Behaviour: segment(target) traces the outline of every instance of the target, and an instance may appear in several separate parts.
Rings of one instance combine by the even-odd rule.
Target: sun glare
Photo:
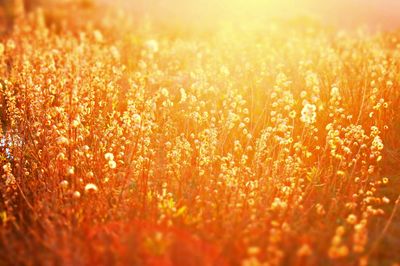
[[[400,261],[400,165],[400,27],[398,3],[390,0],[375,1],[346,0],[197,0],[0,0],[0,265],[56,265],[233,266],[399,265]]]

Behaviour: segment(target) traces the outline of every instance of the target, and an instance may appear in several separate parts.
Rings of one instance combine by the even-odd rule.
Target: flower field
[[[1,125],[0,158],[0,265],[241,265],[245,266],[278,265],[400,265],[400,215],[398,210],[400,187],[400,34],[395,32],[344,31],[309,21],[278,21],[268,24],[224,24],[217,27],[185,29],[176,25],[157,25],[148,20],[132,20],[120,13],[103,14],[101,19],[58,18],[40,9],[15,22],[14,29],[0,36],[0,111]]]

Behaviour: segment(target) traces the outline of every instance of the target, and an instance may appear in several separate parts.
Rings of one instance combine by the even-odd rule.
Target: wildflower
[[[67,169],[67,175],[73,175],[75,173],[75,169],[74,166],[68,166]]]
[[[347,218],[346,220],[349,224],[353,225],[357,222],[357,218],[354,214],[350,214]]]
[[[64,189],[68,188],[69,184],[70,183],[66,180],[64,180],[60,182],[60,186]]]
[[[17,181],[16,182],[15,177],[14,175],[10,173],[11,174],[7,174],[6,177],[6,186],[12,185],[16,185],[15,184]]]
[[[248,247],[247,251],[248,255],[256,255],[260,253],[260,248],[256,246],[252,246]]]
[[[343,236],[345,232],[345,227],[343,226],[338,226],[336,230],[336,235],[341,236]]]
[[[375,136],[373,141],[372,143],[372,147],[379,151],[381,151],[382,150],[384,146],[382,141],[380,137],[379,136]]]
[[[12,169],[11,168],[11,164],[9,163],[5,163],[7,164],[3,165],[3,168],[4,172],[8,174],[11,173]]]
[[[187,100],[187,96],[186,91],[182,88],[181,87],[180,92],[181,96],[180,103],[182,103],[186,101]]]
[[[248,198],[248,202],[249,206],[254,206],[254,199],[250,198],[249,200]]]
[[[61,136],[56,139],[57,144],[62,145],[68,145],[69,141],[68,138],[64,137],[65,136]]]
[[[307,124],[311,124],[315,123],[316,119],[316,106],[312,104],[306,103],[303,108],[301,112],[301,121]]]
[[[169,150],[172,148],[172,143],[169,141],[168,140],[165,144],[166,149]]]
[[[80,122],[78,119],[74,119],[71,124],[73,128],[74,127],[75,128],[79,126]]]
[[[334,97],[338,97],[340,96],[339,89],[339,88],[335,86],[331,88],[331,96]]]
[[[116,162],[112,160],[111,159],[108,163],[109,168],[111,169],[115,169],[117,166]]]
[[[310,246],[307,244],[303,244],[297,251],[297,256],[302,257],[310,256],[312,254],[312,250]]]
[[[328,256],[333,259],[336,259],[345,257],[349,254],[349,250],[347,246],[343,245],[337,245],[339,246],[334,246],[330,248],[328,252]]]
[[[141,122],[141,116],[138,114],[134,114],[132,118],[134,123],[135,123],[136,126],[140,126]]]
[[[220,70],[221,74],[223,74],[225,76],[229,76],[230,73],[229,69],[225,66],[221,66]]]
[[[106,153],[104,156],[107,161],[110,161],[114,160],[114,155],[111,153]]]
[[[138,64],[139,68],[143,70],[147,68],[147,65],[145,61],[141,60],[139,60]]]
[[[382,202],[386,204],[390,203],[390,199],[386,197],[383,197],[382,200]]]
[[[10,39],[9,39],[6,44],[7,49],[12,50],[14,50],[16,47],[16,45],[14,41]]]
[[[95,37],[96,42],[102,43],[104,41],[102,33],[98,30],[95,30],[93,33],[94,39]]]
[[[91,183],[87,183],[89,184],[86,184],[85,189],[84,187],[85,192],[89,192],[91,191],[95,192],[99,189],[98,188],[95,184]]]
[[[154,53],[158,52],[159,48],[159,45],[157,41],[153,39],[152,39],[145,41],[145,46],[150,53]]]
[[[344,177],[345,176],[345,172],[341,170],[338,170],[337,173],[338,176],[340,176]]]
[[[65,154],[61,152],[61,153],[58,154],[56,158],[61,161],[64,160],[68,159],[67,158]]]
[[[316,211],[317,214],[322,216],[326,214],[324,213],[326,213],[324,208],[322,204],[318,203],[315,205]]]
[[[113,46],[110,48],[110,52],[114,59],[116,60],[120,60],[120,58],[121,56],[119,51],[117,47]]]
[[[161,93],[164,97],[168,97],[169,96],[169,92],[168,89],[164,88],[161,89]]]
[[[81,197],[81,193],[79,191],[75,191],[73,194],[73,198],[77,199]]]

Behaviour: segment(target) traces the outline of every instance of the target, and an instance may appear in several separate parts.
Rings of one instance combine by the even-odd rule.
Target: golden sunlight
[[[185,0],[138,0],[134,1],[124,0],[118,0],[110,2],[114,5],[121,5],[129,9],[138,11],[139,15],[147,14],[158,19],[175,20],[184,20],[180,23],[210,23],[222,21],[227,19],[231,20],[242,21],[267,20],[283,18],[309,17],[329,24],[340,25],[341,27],[352,28],[366,25],[374,29],[385,28],[394,29],[400,22],[400,2],[396,0],[371,0],[367,1],[359,0],[327,0],[323,1],[317,0],[218,0],[220,1],[208,0],[191,1]],[[107,3],[110,0],[100,0]]]
[[[56,265],[233,266],[399,265],[400,261],[400,111],[400,2],[392,0],[263,0],[0,0],[0,265]]]

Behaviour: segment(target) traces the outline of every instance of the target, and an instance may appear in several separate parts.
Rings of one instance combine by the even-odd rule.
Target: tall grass
[[[302,25],[278,22],[258,27],[244,24],[239,27],[223,26],[213,30],[188,32],[166,27],[159,28],[147,23],[132,24],[122,16],[103,19],[102,23],[78,23],[74,20],[50,25],[42,13],[36,12],[17,25],[13,32],[2,38],[0,48],[1,120],[2,124],[0,202],[2,263],[12,265],[327,265],[365,265],[379,262],[378,249],[389,249],[392,253],[387,263],[399,262],[396,245],[383,246],[384,225],[379,238],[370,232],[383,219],[389,227],[394,220],[390,217],[396,198],[380,192],[391,185],[393,172],[398,172],[398,148],[400,47],[397,33],[369,35],[363,32],[347,33],[312,24]]]

